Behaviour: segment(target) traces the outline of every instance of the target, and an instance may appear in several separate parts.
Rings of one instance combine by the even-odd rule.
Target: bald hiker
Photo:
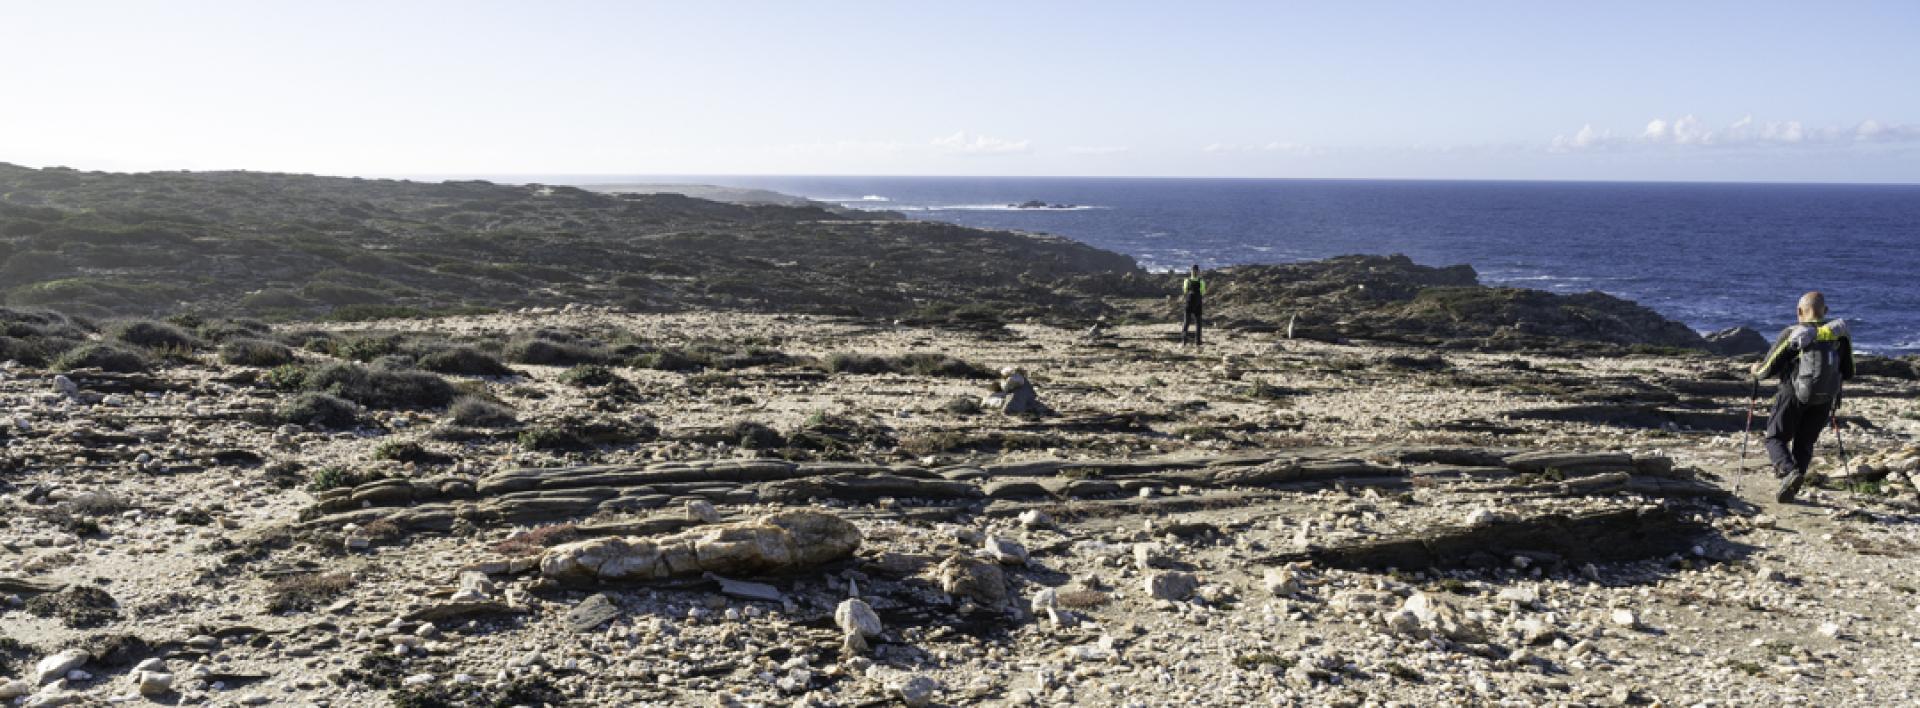
[[[1782,480],[1776,500],[1782,503],[1793,501],[1802,487],[1822,428],[1830,424],[1841,399],[1841,383],[1853,377],[1854,365],[1849,331],[1845,320],[1827,320],[1828,309],[1824,294],[1816,291],[1803,294],[1796,307],[1798,323],[1785,329],[1765,358],[1751,369],[1756,381],[1779,376],[1779,384],[1763,439],[1775,476]]]

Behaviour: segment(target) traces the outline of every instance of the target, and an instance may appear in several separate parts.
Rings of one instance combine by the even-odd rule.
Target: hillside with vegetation
[[[568,187],[460,182],[431,183],[240,172],[119,174],[0,165],[0,274],[7,306],[49,306],[88,316],[179,313],[283,319],[355,319],[584,302],[646,311],[704,307],[890,316],[936,302],[997,301],[1038,305],[1061,304],[1048,288],[1028,287],[1064,276],[1132,270],[1131,259],[1065,240],[880,218],[851,218],[815,207],[734,205],[670,194],[604,194]]]
[[[0,305],[46,309],[90,319],[191,316],[202,320],[249,319],[272,322],[389,319],[585,304],[636,312],[735,311],[842,315],[988,328],[1029,319],[1082,327],[1101,316],[1111,323],[1177,320],[1177,276],[1147,273],[1126,256],[1054,236],[985,230],[800,204],[724,203],[669,193],[613,193],[570,187],[461,181],[436,183],[247,172],[103,173],[58,168],[32,169],[0,163]],[[1470,266],[1429,267],[1402,256],[1351,256],[1306,263],[1238,266],[1209,274],[1215,323],[1254,332],[1292,329],[1304,337],[1434,344],[1455,348],[1533,349],[1579,344],[1707,348],[1699,334],[1649,309],[1599,292],[1570,295],[1483,286]]]

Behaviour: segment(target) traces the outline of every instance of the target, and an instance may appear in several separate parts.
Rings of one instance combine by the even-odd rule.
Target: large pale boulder
[[[743,522],[713,525],[656,538],[618,537],[584,540],[551,548],[542,554],[539,565],[543,576],[565,581],[629,581],[708,573],[746,575],[798,570],[847,557],[861,544],[861,533],[851,523],[832,514],[805,510],[778,513]]]

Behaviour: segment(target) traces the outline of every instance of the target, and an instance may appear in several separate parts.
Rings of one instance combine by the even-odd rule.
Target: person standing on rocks
[[[1854,367],[1849,333],[1845,320],[1826,320],[1827,308],[1823,293],[1816,291],[1803,294],[1797,306],[1798,324],[1785,328],[1765,359],[1751,369],[1756,380],[1778,375],[1781,379],[1763,440],[1776,476],[1783,480],[1776,497],[1782,504],[1793,500],[1803,485],[1815,444],[1823,427],[1828,425],[1839,404],[1841,382],[1854,376]]]
[[[1201,277],[1200,266],[1196,264],[1191,267],[1189,275],[1183,282],[1182,291],[1184,298],[1184,310],[1182,326],[1182,344],[1192,343],[1196,347],[1202,346],[1203,312],[1203,302],[1207,284]],[[1188,333],[1190,326],[1193,334]]]

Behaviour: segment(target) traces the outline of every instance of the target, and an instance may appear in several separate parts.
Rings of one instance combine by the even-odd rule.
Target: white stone
[[[137,685],[139,693],[143,696],[152,697],[162,696],[171,692],[174,676],[170,673],[151,671],[136,671],[133,675],[133,682]]]
[[[874,637],[882,633],[883,627],[881,620],[867,603],[857,598],[852,598],[842,602],[835,611],[835,622],[845,633],[862,637]]]
[[[1510,602],[1522,605],[1532,605],[1540,602],[1540,594],[1536,587],[1516,586],[1503,589],[1495,596],[1498,600]]]
[[[1033,595],[1030,601],[1030,611],[1037,615],[1044,614],[1047,610],[1058,608],[1058,591],[1054,588],[1044,588]]]
[[[1291,595],[1301,592],[1301,585],[1291,570],[1270,568],[1263,573],[1263,585],[1269,593],[1282,596]]]
[[[1007,565],[1018,565],[1027,564],[1029,557],[1029,553],[1023,546],[1009,539],[995,536],[986,538],[985,548],[995,561]]]
[[[1639,620],[1632,610],[1622,608],[1613,611],[1610,616],[1610,621],[1615,625],[1627,628],[1633,628],[1639,626]]]
[[[1144,588],[1151,598],[1173,601],[1182,601],[1192,596],[1201,584],[1193,573],[1167,571],[1148,574],[1144,581]]]
[[[42,659],[36,666],[33,685],[43,685],[63,678],[71,671],[85,664],[90,658],[89,652],[79,649],[68,649]]]
[[[32,688],[27,682],[20,680],[13,680],[0,683],[0,701],[7,701],[27,695],[32,692]]]
[[[940,689],[939,684],[931,678],[919,675],[915,675],[902,682],[891,687],[894,694],[899,697],[902,702],[911,708],[923,708],[931,704],[935,695]]]
[[[719,523],[722,519],[721,515],[711,503],[705,500],[691,500],[686,503],[685,508],[687,519],[709,524]]]
[[[1018,516],[1019,523],[1028,528],[1043,528],[1052,526],[1054,522],[1051,516],[1039,509],[1029,509]]]

